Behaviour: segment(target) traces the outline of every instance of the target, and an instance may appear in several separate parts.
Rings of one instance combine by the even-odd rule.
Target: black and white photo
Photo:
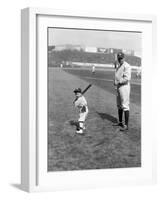
[[[141,73],[142,61],[142,32],[130,32],[106,30],[71,29],[49,27],[48,30],[48,172],[57,171],[97,169],[120,168],[141,167]],[[90,84],[92,85],[85,93],[81,92]]]

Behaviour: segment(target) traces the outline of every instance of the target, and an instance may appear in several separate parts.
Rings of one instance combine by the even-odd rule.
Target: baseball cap
[[[82,93],[82,92],[81,88],[77,88],[72,92],[77,93]]]
[[[119,59],[123,59],[125,57],[124,53],[120,52],[117,54],[117,58]]]

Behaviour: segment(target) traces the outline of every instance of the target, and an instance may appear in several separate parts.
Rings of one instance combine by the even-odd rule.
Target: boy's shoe
[[[79,134],[83,134],[83,130],[81,128],[80,130],[76,130],[76,133]]]
[[[125,132],[123,131],[128,131],[128,127],[129,126],[125,125],[119,129],[121,130],[119,131]]]

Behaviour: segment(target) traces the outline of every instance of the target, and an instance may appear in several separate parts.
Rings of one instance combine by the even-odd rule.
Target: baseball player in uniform
[[[83,134],[83,130],[85,130],[85,121],[87,117],[88,113],[88,109],[87,102],[85,98],[82,94],[81,88],[77,88],[79,89],[75,89],[74,91],[76,98],[74,102],[75,107],[78,108],[79,115],[78,122],[78,126],[76,132],[76,133]]]
[[[118,63],[115,69],[115,77],[114,84],[116,88],[117,94],[117,101],[118,115],[119,121],[117,125],[122,127],[119,129],[122,131],[127,131],[128,129],[129,115],[130,107],[129,109],[130,99],[130,87],[131,73],[131,69],[130,65],[126,62],[125,61],[125,57],[123,53],[121,52],[117,54],[117,59]],[[124,113],[125,122],[123,125],[123,115]]]

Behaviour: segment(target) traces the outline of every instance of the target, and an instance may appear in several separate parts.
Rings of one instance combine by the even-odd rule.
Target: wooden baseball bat
[[[83,95],[92,85],[93,84],[89,84],[82,92]]]

